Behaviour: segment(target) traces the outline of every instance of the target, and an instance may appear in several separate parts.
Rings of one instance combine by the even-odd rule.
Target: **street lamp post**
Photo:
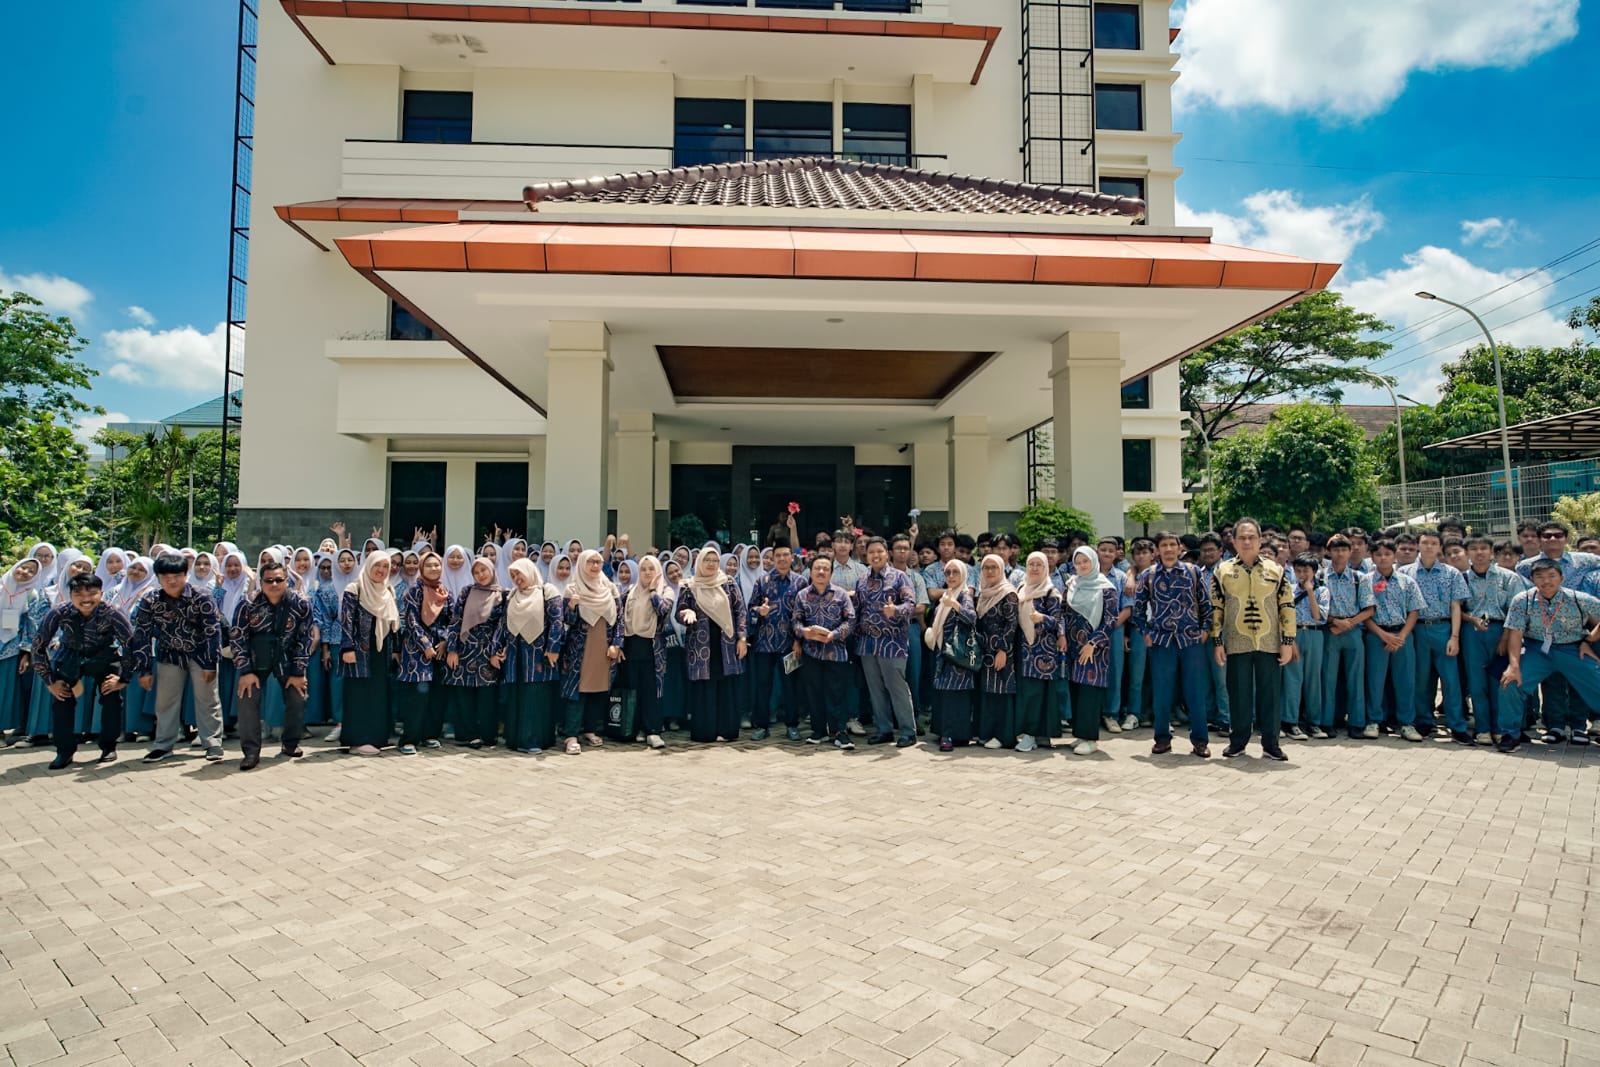
[[[1426,291],[1420,291],[1415,294],[1420,299],[1441,302],[1458,309],[1469,315],[1482,331],[1490,346],[1495,373],[1502,457],[1510,532],[1514,535],[1517,527],[1516,507],[1512,481],[1512,472],[1509,448],[1509,438],[1501,362],[1497,346],[1488,328],[1479,315],[1467,306]]]
[[[1370,371],[1365,373],[1364,377],[1371,382],[1382,385],[1389,393],[1395,413],[1395,421],[1401,493],[1402,520],[1405,531],[1409,531],[1410,513],[1408,498],[1408,488],[1402,414],[1398,397],[1389,378]]]
[[[1205,452],[1207,505],[1208,509],[1208,530],[1215,530],[1214,511],[1214,488],[1212,480],[1211,463],[1211,442],[1199,417],[1198,413],[1191,413],[1190,419],[1201,437]]]

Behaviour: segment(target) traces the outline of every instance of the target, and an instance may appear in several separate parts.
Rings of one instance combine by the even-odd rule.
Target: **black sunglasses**
[[[1540,534],[1540,540],[1563,540],[1568,536],[1564,533],[1554,532]]]
[[[261,579],[263,585],[276,585],[285,584],[286,579],[281,577],[275,578],[265,578]]]

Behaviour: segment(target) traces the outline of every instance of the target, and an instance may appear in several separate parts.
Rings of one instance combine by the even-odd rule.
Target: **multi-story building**
[[[1053,421],[1057,493],[1116,530],[1131,499],[1154,498],[1170,513],[1182,511],[1177,358],[1328,283],[1338,266],[1210,243],[1208,231],[1176,228],[1170,98],[1174,63],[1167,0],[485,0],[469,4],[267,0],[260,16],[249,286],[249,407],[244,426],[239,513],[242,540],[312,542],[331,521],[408,533],[438,523],[445,542],[474,542],[495,525],[589,542],[607,528],[664,544],[669,517],[693,512],[734,541],[766,528],[789,501],[799,502],[804,538],[850,513],[864,526],[896,530],[917,507],[924,526],[1003,527],[1029,502],[1028,431]]]

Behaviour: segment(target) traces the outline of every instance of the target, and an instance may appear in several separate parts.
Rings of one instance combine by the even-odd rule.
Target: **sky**
[[[1181,74],[1175,92],[1180,223],[1213,226],[1216,239],[1344,263],[1331,287],[1394,328],[1381,337],[1395,347],[1375,368],[1398,379],[1400,393],[1427,403],[1436,399],[1441,367],[1480,337],[1465,315],[1413,297],[1420,288],[1473,305],[1502,342],[1559,345],[1574,338],[1564,314],[1600,288],[1600,139],[1593,137],[1593,90],[1587,58],[1600,52],[1600,15],[1572,0],[1337,0],[1189,0],[1174,6]],[[230,0],[119,0],[116,17],[84,19],[71,5],[21,5],[9,13],[0,95],[27,103],[32,139],[12,139],[14,155],[0,170],[0,290],[23,288],[74,319],[90,344],[85,357],[100,372],[89,400],[108,412],[81,424],[85,436],[105,421],[157,419],[221,393],[237,8]],[[1386,394],[1353,389],[1351,402],[1385,401]],[[72,40],[67,51],[18,43]]]

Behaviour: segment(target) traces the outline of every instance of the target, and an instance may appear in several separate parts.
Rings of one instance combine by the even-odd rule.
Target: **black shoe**
[[[836,748],[840,750],[853,750],[855,746],[847,733],[841,733],[835,737],[833,743]]]
[[[296,747],[292,749],[285,748],[279,752],[280,758],[300,758],[304,756],[303,749]]]
[[[1508,753],[1513,751],[1520,745],[1520,739],[1518,735],[1512,734],[1507,734],[1502,736],[1500,740],[1495,747],[1502,753]]]
[[[878,745],[892,742],[896,739],[892,733],[877,733],[868,738],[868,745]]]
[[[1469,746],[1474,746],[1475,742],[1472,734],[1463,732],[1451,732],[1451,738],[1454,743]]]
[[[241,771],[248,771],[254,769],[259,765],[260,759],[259,753],[245,755],[241,760],[238,769]]]
[[[1574,729],[1567,741],[1572,745],[1585,746],[1590,744],[1591,740],[1587,732],[1581,729]]]
[[[808,744],[816,745],[820,745],[826,742],[828,739],[826,735],[818,734],[814,734],[806,739]]]
[[[1350,739],[1360,740],[1364,739],[1364,733],[1362,729],[1358,728],[1352,728],[1347,730],[1347,737]]]
[[[143,762],[148,763],[156,763],[168,758],[171,754],[170,750],[164,750],[156,749],[148,752],[143,758]]]
[[[1284,762],[1289,761],[1287,756],[1280,748],[1270,750],[1264,749],[1263,753],[1266,758],[1277,761]]]
[[[102,752],[97,761],[98,764],[107,764],[117,761],[118,757],[118,753],[114,750],[107,750]]]
[[[466,747],[476,750],[482,749],[485,745],[481,739],[474,739],[467,742]]]
[[[49,764],[47,769],[52,771],[64,769],[72,765],[73,761],[73,757],[69,755],[59,755]]]
[[[1237,748],[1230,746],[1223,753],[1224,758],[1234,758],[1245,754],[1245,747],[1239,747]]]
[[[938,748],[940,752],[952,752],[955,746],[953,741],[950,737],[945,737],[940,740]]]
[[[896,748],[903,748],[913,746],[916,742],[916,738],[912,736],[898,738],[895,742]]]
[[[1286,736],[1294,740],[1307,740],[1308,736],[1298,724],[1289,726],[1286,732]]]

